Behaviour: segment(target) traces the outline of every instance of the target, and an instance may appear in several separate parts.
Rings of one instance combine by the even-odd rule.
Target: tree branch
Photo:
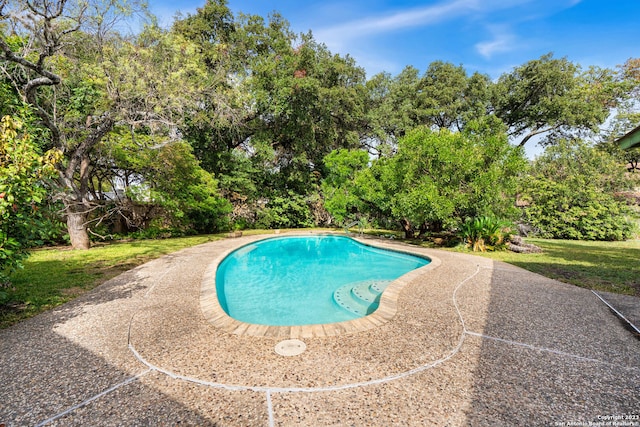
[[[551,127],[544,128],[540,128],[531,132],[524,137],[522,141],[517,145],[520,147],[522,147],[533,137],[540,134],[551,131],[560,127],[561,126],[549,126]]]
[[[97,143],[99,143],[106,134],[111,131],[115,123],[114,119],[109,113],[105,113],[102,117],[98,125],[76,148],[67,166],[65,176],[66,180],[72,180],[74,175],[84,158]]]

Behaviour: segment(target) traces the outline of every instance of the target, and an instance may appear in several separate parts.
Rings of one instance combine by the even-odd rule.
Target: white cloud
[[[493,36],[493,40],[481,42],[475,45],[476,50],[484,57],[488,59],[492,57],[494,54],[508,52],[514,50],[516,46],[515,41],[515,36],[504,28],[495,28],[489,28]]]
[[[453,0],[425,7],[400,11],[388,16],[373,16],[314,31],[316,38],[330,45],[338,45],[346,40],[381,33],[385,33],[396,30],[438,23],[458,17],[480,9],[479,0]]]

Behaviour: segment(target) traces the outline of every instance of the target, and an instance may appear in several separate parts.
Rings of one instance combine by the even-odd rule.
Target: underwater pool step
[[[362,282],[351,285],[351,291],[356,298],[369,303],[378,302],[380,295],[380,293],[373,290],[370,282]]]
[[[356,297],[352,292],[353,284],[349,284],[341,287],[336,290],[333,295],[334,301],[342,308],[358,316],[366,316],[370,311],[370,306],[375,304],[364,301]]]
[[[339,306],[348,311],[359,316],[364,316],[371,313],[377,309],[379,301],[380,295],[391,281],[387,280],[368,280],[360,282],[352,283],[343,286],[336,290],[333,295],[334,300]]]
[[[352,289],[352,293],[358,298],[362,300],[370,303],[379,301],[380,296],[384,290],[388,285],[391,281],[371,280],[366,281],[354,283]]]
[[[392,281],[393,280],[372,280],[370,286],[372,290],[376,292],[381,294],[388,286]]]

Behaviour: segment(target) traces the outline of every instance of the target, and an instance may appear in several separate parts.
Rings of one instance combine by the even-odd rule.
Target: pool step
[[[370,314],[377,309],[379,302],[380,296],[391,280],[366,280],[366,281],[351,283],[343,286],[336,290],[333,295],[334,300],[339,306],[348,311],[359,316],[364,316]]]
[[[382,294],[391,282],[391,280],[373,280],[370,285],[372,290],[377,293]]]
[[[368,314],[372,303],[364,301],[354,296],[352,292],[353,284],[348,284],[337,289],[333,295],[334,301],[342,308],[358,316],[364,316]]]

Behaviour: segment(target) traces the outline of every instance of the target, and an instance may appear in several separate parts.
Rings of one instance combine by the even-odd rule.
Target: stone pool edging
[[[259,337],[296,338],[328,337],[365,331],[382,326],[394,318],[398,310],[398,299],[403,288],[426,271],[436,269],[441,265],[441,261],[431,253],[427,254],[419,248],[398,248],[399,244],[391,245],[386,242],[372,239],[349,237],[362,244],[373,247],[422,257],[430,260],[429,264],[409,272],[390,283],[381,296],[378,308],[372,313],[364,317],[342,322],[324,324],[293,326],[272,326],[246,323],[230,317],[222,308],[218,300],[216,288],[216,272],[220,262],[232,252],[245,245],[259,241],[282,236],[260,235],[250,241],[239,242],[238,246],[224,252],[213,261],[207,268],[203,276],[200,293],[200,308],[207,321],[215,327],[229,333],[236,335]],[[321,234],[330,234],[340,235],[344,233],[332,233],[328,232],[312,233],[286,233],[290,236],[311,236]]]

